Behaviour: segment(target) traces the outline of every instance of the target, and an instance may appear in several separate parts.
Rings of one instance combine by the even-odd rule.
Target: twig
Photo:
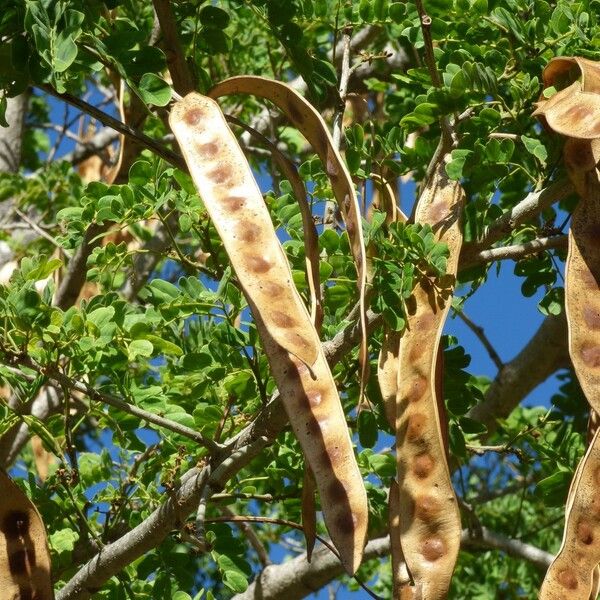
[[[87,384],[73,379],[65,375],[52,366],[41,366],[34,362],[30,357],[14,353],[4,348],[0,349],[9,364],[7,366],[16,374],[23,376],[17,365],[25,366],[47,377],[54,385],[67,387],[69,389],[78,391],[88,396],[92,400],[112,406],[118,409],[138,417],[143,420],[151,423],[193,440],[213,452],[221,451],[221,446],[198,432],[188,427],[140,408],[110,394],[99,392]]]
[[[507,444],[498,445],[480,446],[466,444],[466,449],[470,452],[479,456],[483,456],[488,452],[500,454],[513,454],[518,457],[520,461],[525,461],[527,458],[521,449],[517,448],[514,448]]]
[[[435,87],[441,87],[441,80],[435,61],[433,50],[433,44],[431,34],[431,29],[432,19],[426,12],[422,0],[415,0],[415,2],[420,19],[422,32],[424,41],[425,60],[432,82]]]
[[[474,255],[466,255],[466,260],[460,262],[460,269],[464,269],[481,264],[501,260],[518,260],[530,255],[552,249],[566,249],[568,242],[568,235],[558,235],[550,237],[540,238],[519,244],[483,250]]]
[[[334,116],[333,125],[333,145],[338,151],[341,146],[341,138],[343,130],[343,124],[350,72],[351,29],[350,27],[346,27],[343,32],[342,37],[342,56],[340,78],[338,91],[339,97],[339,103]]]
[[[458,314],[459,318],[466,324],[480,341],[488,353],[490,358],[498,370],[502,369],[504,364],[493,346],[485,334],[483,327],[480,326],[475,323],[461,310]]]
[[[55,246],[60,249],[65,256],[70,259],[71,255],[70,251],[65,249],[49,234],[36,223],[32,220],[24,213],[20,209],[16,208],[15,213],[33,230],[45,239],[52,243]]]
[[[254,549],[263,568],[267,567],[268,565],[272,564],[267,551],[262,542],[250,525],[246,522],[243,522],[237,519],[237,516],[226,506],[220,508],[220,510],[225,516],[231,519],[238,526],[240,530],[247,538],[250,544]]]
[[[551,184],[541,190],[529,193],[523,200],[496,220],[486,228],[480,240],[474,243],[466,244],[461,251],[461,264],[468,264],[472,260],[472,256],[490,248],[493,244],[509,234],[521,224],[531,219],[553,204],[568,197],[573,191],[573,187],[569,180],[563,179]]]
[[[131,138],[144,147],[149,149],[162,158],[178,168],[187,172],[187,168],[183,159],[180,155],[165,147],[161,143],[138,131],[132,127],[118,120],[81,99],[68,93],[62,94],[58,92],[48,84],[42,84],[38,87],[51,95],[78,108],[84,112],[92,116],[105,125]]]

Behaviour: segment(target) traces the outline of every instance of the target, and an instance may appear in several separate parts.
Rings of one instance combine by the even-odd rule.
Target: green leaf
[[[153,345],[150,341],[141,339],[142,340],[134,340],[128,344],[128,357],[130,361],[134,360],[139,356],[146,357],[150,357],[153,352]]]
[[[56,38],[54,47],[53,64],[54,70],[59,73],[66,71],[76,59],[78,51],[77,46],[71,36],[63,32],[61,32]]]
[[[213,27],[219,29],[224,29],[228,26],[230,19],[229,14],[225,11],[215,6],[209,5],[202,8],[199,16],[201,24],[205,27]]]
[[[170,101],[172,97],[172,91],[170,85],[165,81],[153,73],[145,73],[142,77],[138,85],[138,89],[141,97],[145,103],[157,106],[166,106]]]
[[[544,164],[545,164],[548,157],[548,153],[547,150],[540,140],[522,135],[521,140],[528,152],[535,156],[537,158]]]

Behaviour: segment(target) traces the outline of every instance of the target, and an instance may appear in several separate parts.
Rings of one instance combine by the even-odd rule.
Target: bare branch
[[[493,363],[495,364],[496,368],[500,370],[503,366],[503,362],[493,346],[485,334],[483,327],[479,326],[475,323],[462,311],[457,314],[458,316],[476,336],[484,347]]]
[[[460,259],[461,265],[468,265],[473,263],[473,257],[481,252],[490,248],[493,244],[509,234],[520,225],[531,219],[554,203],[564,199],[574,192],[572,185],[566,178],[553,183],[539,191],[529,193],[523,200],[488,226],[480,240],[474,243],[464,245]]]
[[[87,114],[92,116],[105,125],[132,139],[142,146],[151,150],[156,154],[165,160],[183,171],[187,171],[187,168],[181,156],[168,148],[158,141],[142,133],[77,97],[67,93],[62,94],[57,92],[54,88],[46,84],[43,84],[39,87],[53,96],[78,108]]]
[[[537,253],[552,249],[566,249],[568,243],[568,239],[567,235],[558,235],[550,237],[540,238],[519,244],[483,250],[475,254],[466,255],[465,259],[461,262],[460,269],[466,269],[479,264],[503,260],[518,260]]]

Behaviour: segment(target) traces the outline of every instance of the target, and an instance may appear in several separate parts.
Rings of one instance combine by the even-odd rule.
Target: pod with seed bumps
[[[249,165],[215,100],[192,92],[174,105],[169,118],[170,125],[181,148],[193,179],[220,236],[253,314],[261,340],[291,424],[314,474],[321,500],[325,524],[348,572],[353,574],[360,564],[366,538],[368,509],[365,489],[356,461],[340,400],[318,336],[292,280],[290,268]]]
[[[451,482],[443,430],[444,424],[443,405],[438,398],[438,351],[442,330],[451,302],[452,289],[462,242],[461,217],[464,193],[459,183],[448,179],[443,161],[439,161],[418,202],[415,219],[417,223],[430,224],[438,241],[445,242],[449,250],[446,276],[435,285],[425,275],[421,278],[408,302],[407,325],[401,340],[399,354],[398,385],[396,400],[396,443],[399,495],[399,510],[402,517],[400,540],[406,563],[414,584],[412,593],[423,600],[439,600],[446,598],[460,545],[461,523],[457,501]]]
[[[541,116],[550,129],[567,137],[563,152],[566,169],[580,198],[572,216],[565,273],[565,307],[569,336],[569,351],[576,374],[582,389],[592,408],[587,436],[594,430],[587,452],[577,468],[571,486],[565,511],[565,526],[562,543],[558,553],[547,572],[539,594],[540,600],[588,600],[596,597],[598,585],[598,565],[600,561],[600,502],[597,491],[600,480],[600,439],[594,416],[600,409],[598,394],[600,378],[600,174],[598,167],[600,156],[600,65],[578,57],[563,57],[552,60],[544,71],[544,85],[550,86],[562,80],[568,82],[579,77],[547,100],[541,99],[534,114]]]
[[[22,491],[1,469],[0,471],[0,591],[2,598],[9,598],[13,600],[52,600],[53,594],[50,571],[51,562],[44,525],[38,512],[33,504]]]

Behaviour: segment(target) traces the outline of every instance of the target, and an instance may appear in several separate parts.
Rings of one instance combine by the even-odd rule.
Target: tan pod
[[[54,597],[51,580],[50,569],[51,564],[44,524],[34,505],[22,491],[1,469],[0,472],[0,595],[3,599],[14,600],[50,600]]]
[[[197,188],[218,231],[253,313],[262,342],[291,424],[314,474],[321,499],[325,523],[347,571],[352,574],[359,566],[366,538],[368,510],[365,489],[355,458],[345,418],[334,381],[322,350],[319,338],[293,282],[288,262],[274,230],[269,214],[247,161],[216,102],[209,98],[193,92],[174,105],[169,120]]]
[[[456,273],[462,240],[460,221],[465,194],[457,181],[449,181],[442,161],[436,168],[419,201],[416,213],[416,222],[431,225],[438,241],[444,241],[449,247],[446,284],[434,288],[430,281],[424,278],[418,283],[408,304],[407,328],[402,336],[399,355],[398,389],[396,407],[396,431],[400,514],[402,515],[401,543],[408,570],[414,583],[413,596],[424,600],[446,599],[460,544],[461,524],[457,501],[452,485],[447,461],[446,444],[442,430],[445,422],[438,406],[439,371],[437,367],[439,343],[445,319],[451,303],[453,281]]]
[[[326,124],[317,110],[301,95],[285,83],[258,76],[240,76],[227,79],[217,84],[209,93],[213,99],[234,94],[250,94],[269,100],[283,112],[294,126],[304,135],[319,157],[330,180],[332,189],[345,223],[357,271],[358,279],[361,331],[362,335],[359,356],[361,368],[361,403],[364,387],[368,373],[368,358],[366,322],[366,303],[367,263],[362,226],[361,212],[353,183],[347,168],[334,144]]]

